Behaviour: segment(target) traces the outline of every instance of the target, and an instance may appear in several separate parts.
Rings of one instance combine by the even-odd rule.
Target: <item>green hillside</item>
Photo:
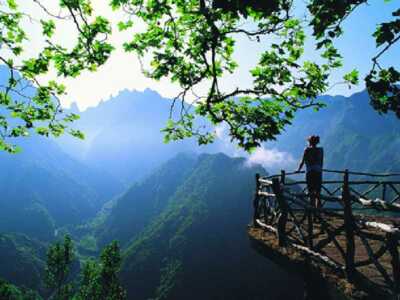
[[[45,241],[52,240],[57,227],[73,224],[79,224],[94,216],[105,202],[121,191],[122,185],[104,172],[92,169],[63,153],[61,149],[51,140],[42,138],[35,138],[23,142],[23,150],[20,154],[11,155],[0,152],[0,232],[19,232]]]
[[[46,253],[47,249],[46,245],[36,240],[31,239],[25,235],[17,234],[0,234],[0,278],[4,279],[20,287],[24,287],[41,291],[44,289],[43,276],[45,267]]]
[[[98,146],[89,165],[64,153],[64,149],[50,140],[29,139],[23,146],[24,151],[16,156],[0,155],[0,233],[4,232],[0,245],[0,276],[18,287],[24,286],[42,292],[42,276],[45,245],[35,240],[48,242],[69,232],[74,239],[81,262],[98,255],[100,250],[114,240],[118,240],[123,250],[121,279],[131,299],[265,299],[265,288],[268,287],[268,299],[295,299],[302,294],[302,283],[290,277],[270,262],[260,257],[250,248],[245,229],[252,215],[252,200],[255,172],[266,173],[260,166],[249,167],[245,158],[231,158],[223,154],[179,154],[145,176],[156,165],[171,156],[180,146],[159,157],[145,168],[138,167],[148,163],[156,153],[161,154],[164,148],[158,149],[156,140],[140,146],[140,156],[134,151],[144,135],[127,140],[129,147],[120,147],[118,142],[112,145],[114,150],[108,153],[107,143],[116,132],[109,128],[115,128],[116,117],[121,110],[109,114],[106,110],[117,107],[118,101],[101,105],[101,111],[109,123],[102,124],[102,133],[107,132],[107,137],[92,132]],[[349,97],[321,97],[329,106],[319,112],[302,111],[275,143],[267,144],[298,158],[304,149],[306,137],[312,134],[321,134],[321,143],[325,150],[325,167],[379,172],[400,171],[400,124],[394,116],[380,116],[370,108],[366,93],[359,93]],[[149,114],[139,120],[144,127],[149,123],[162,124],[158,114]],[[92,108],[83,122],[95,131],[96,108]],[[130,132],[133,136],[139,129],[132,124],[127,122],[123,132]],[[124,101],[126,110],[133,107],[129,102],[129,93],[125,92]],[[123,182],[131,182],[130,187],[124,192],[119,176]],[[282,281],[294,287],[289,291],[282,287]],[[128,178],[142,178],[142,181],[132,182]],[[218,144],[213,148],[206,148],[211,152],[219,148]],[[106,167],[110,174],[96,167]],[[126,121],[135,116],[127,113]],[[144,105],[137,113],[145,110]]]
[[[115,239],[124,245],[137,235],[156,217],[164,210],[168,203],[170,197],[176,190],[178,186],[182,184],[192,169],[196,161],[194,156],[186,154],[179,154],[159,168],[153,174],[142,181],[134,184],[117,200],[110,214],[103,224],[97,228],[96,234],[98,238],[100,245],[104,245]]]
[[[134,186],[119,200],[100,231],[101,236],[122,237],[126,244],[121,277],[131,299],[263,299],[264,289],[268,281],[283,277],[290,281],[287,275],[252,251],[249,246],[246,229],[251,213],[251,201],[254,185],[254,172],[266,172],[260,167],[247,168],[244,159],[231,159],[222,153],[216,155],[202,155],[196,160],[187,156],[180,155],[170,161],[142,183]],[[267,271],[275,272],[276,278],[265,279],[263,275]],[[270,295],[283,292],[272,288]],[[129,234],[131,242],[127,244]],[[286,295],[292,294],[286,290]]]

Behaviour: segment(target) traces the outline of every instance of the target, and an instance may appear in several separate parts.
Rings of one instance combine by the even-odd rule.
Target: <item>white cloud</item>
[[[227,138],[227,129],[228,129],[226,125],[224,124],[222,124],[215,127],[215,133],[217,137],[217,138],[222,140],[226,138]]]
[[[257,164],[259,164],[266,168],[276,169],[277,168],[285,169],[286,168],[293,168],[295,164],[295,160],[291,154],[286,152],[282,152],[275,148],[269,149],[263,147],[259,147],[247,158],[246,165],[251,166]]]
[[[237,157],[245,157],[246,161],[245,166],[252,166],[257,164],[262,166],[267,169],[274,170],[290,168],[294,168],[296,164],[296,161],[290,153],[281,151],[276,148],[267,148],[266,146],[262,146],[256,149],[253,153],[249,154],[240,148],[232,142],[228,134],[228,127],[225,123],[221,125],[219,125],[215,128],[215,132],[217,137],[217,143],[219,146],[219,150],[232,156]]]
[[[235,142],[232,141],[230,136],[229,135],[229,128],[227,124],[226,123],[222,123],[222,124],[217,125],[214,130],[216,137],[216,142],[214,143],[217,147],[218,150],[227,154],[234,157],[243,157],[247,156],[247,153],[240,148],[238,146]]]

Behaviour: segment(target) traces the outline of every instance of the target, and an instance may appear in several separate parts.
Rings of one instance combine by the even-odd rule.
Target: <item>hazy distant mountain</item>
[[[223,154],[210,155],[206,154],[195,157],[181,154],[169,161],[141,183],[134,185],[126,194],[119,198],[105,222],[99,229],[99,237],[103,242],[112,237],[120,239],[125,248],[124,260],[121,277],[132,299],[265,299],[265,287],[268,286],[268,299],[294,299],[301,294],[301,287],[299,282],[292,279],[267,260],[257,255],[250,247],[246,231],[251,214],[255,172],[266,172],[260,167],[245,167],[245,159],[232,159]],[[288,290],[281,286],[272,285],[275,280],[290,282],[292,289]],[[264,276],[272,272],[275,276]]]
[[[215,152],[220,149],[232,154],[234,146],[222,147],[224,140],[210,147],[198,147],[194,141],[186,141],[164,144],[161,131],[168,117],[171,101],[150,90],[143,92],[123,91],[117,96],[81,113],[81,118],[75,126],[86,132],[87,139],[83,142],[66,136],[55,140],[60,147],[49,139],[37,138],[24,139],[20,144],[24,149],[23,153],[13,156],[4,153],[0,153],[2,194],[0,204],[3,208],[3,216],[0,220],[0,230],[21,230],[28,233],[33,231],[38,236],[51,236],[55,226],[78,222],[93,215],[102,204],[123,190],[120,181],[128,186],[149,174],[161,164],[182,151],[203,152]],[[325,148],[325,166],[329,168],[346,168],[363,171],[398,171],[400,167],[400,121],[392,115],[380,116],[371,108],[366,91],[347,98],[339,96],[334,97],[326,96],[321,97],[329,105],[318,112],[308,110],[299,112],[293,124],[273,143],[267,143],[267,147],[273,146],[292,155],[296,158],[300,157],[305,144],[305,138],[311,134],[321,134],[321,143]],[[44,231],[40,233],[33,224],[17,222],[12,222],[19,219],[34,220]],[[13,210],[14,214],[6,213]]]
[[[323,96],[322,99],[327,103],[327,107],[317,112],[310,110],[302,111],[297,114],[295,120],[278,139],[274,144],[281,150],[289,152],[296,157],[300,157],[306,144],[305,138],[312,134],[319,134],[321,138],[321,144],[325,149],[325,166],[329,168],[350,169],[364,171],[374,171],[378,172],[391,171],[400,171],[400,120],[392,114],[380,115],[370,106],[368,93],[364,91],[348,97],[338,96]]]
[[[121,191],[122,185],[106,173],[91,168],[65,154],[51,139],[37,137],[17,141],[23,148],[21,153],[12,155],[0,152],[0,232],[22,232],[35,237],[46,240],[53,237],[55,228],[68,224],[78,224],[95,215],[104,203]]]
[[[74,125],[85,132],[87,138],[85,142],[78,141],[65,137],[59,140],[63,148],[70,154],[90,165],[95,166],[107,171],[114,176],[122,180],[129,185],[135,180],[143,177],[161,164],[181,151],[198,150],[193,141],[187,141],[164,144],[161,129],[164,128],[169,115],[171,101],[162,97],[156,92],[149,90],[142,92],[123,91],[118,96],[80,113],[81,119]]]
[[[105,202],[109,200],[115,195],[122,191],[123,185],[118,179],[113,178],[105,171],[87,165],[67,155],[53,140],[35,135],[28,138],[20,138],[8,141],[21,146],[23,152],[13,155],[0,150],[0,232],[21,232],[42,240],[48,240],[54,238],[55,228],[63,225],[80,223],[95,215]],[[0,83],[8,80],[9,74],[5,66],[0,66]],[[9,114],[3,105],[0,109],[0,114],[8,118],[11,123],[16,122]],[[27,93],[32,94],[34,89],[27,89]],[[14,93],[12,97],[20,97]]]
[[[64,150],[88,164],[106,170],[129,185],[136,180],[142,178],[168,159],[180,152],[186,151],[214,153],[219,152],[234,154],[237,149],[226,140],[217,140],[216,144],[205,147],[198,147],[195,141],[189,140],[167,144],[163,144],[163,136],[160,130],[164,127],[169,115],[171,101],[150,90],[142,92],[123,91],[117,96],[81,113],[81,119],[75,125],[86,133],[88,139],[84,142],[65,137],[59,140]],[[337,96],[321,96],[322,100],[327,103],[327,107],[315,112],[311,109],[299,111],[292,125],[288,126],[276,142],[266,142],[266,148],[274,147],[290,154],[296,159],[300,157],[305,146],[305,138],[311,134],[320,134],[321,143],[326,149],[326,166],[334,168],[346,168],[361,170],[379,169],[383,171],[400,168],[400,152],[396,150],[400,145],[400,121],[392,115],[379,115],[369,104],[368,93],[360,92],[349,97]],[[271,165],[271,158],[267,158],[265,166]],[[274,168],[280,169],[275,163]]]

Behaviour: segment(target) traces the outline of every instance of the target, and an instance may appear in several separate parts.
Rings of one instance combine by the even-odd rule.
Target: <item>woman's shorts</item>
[[[310,171],[306,173],[306,176],[307,186],[309,193],[318,193],[318,195],[321,191],[322,181],[322,172],[314,171]]]

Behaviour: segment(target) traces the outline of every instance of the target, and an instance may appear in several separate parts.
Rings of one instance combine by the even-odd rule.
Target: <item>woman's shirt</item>
[[[304,152],[304,159],[306,166],[306,171],[308,172],[313,171],[322,172],[323,162],[323,148],[321,147],[307,147]]]

